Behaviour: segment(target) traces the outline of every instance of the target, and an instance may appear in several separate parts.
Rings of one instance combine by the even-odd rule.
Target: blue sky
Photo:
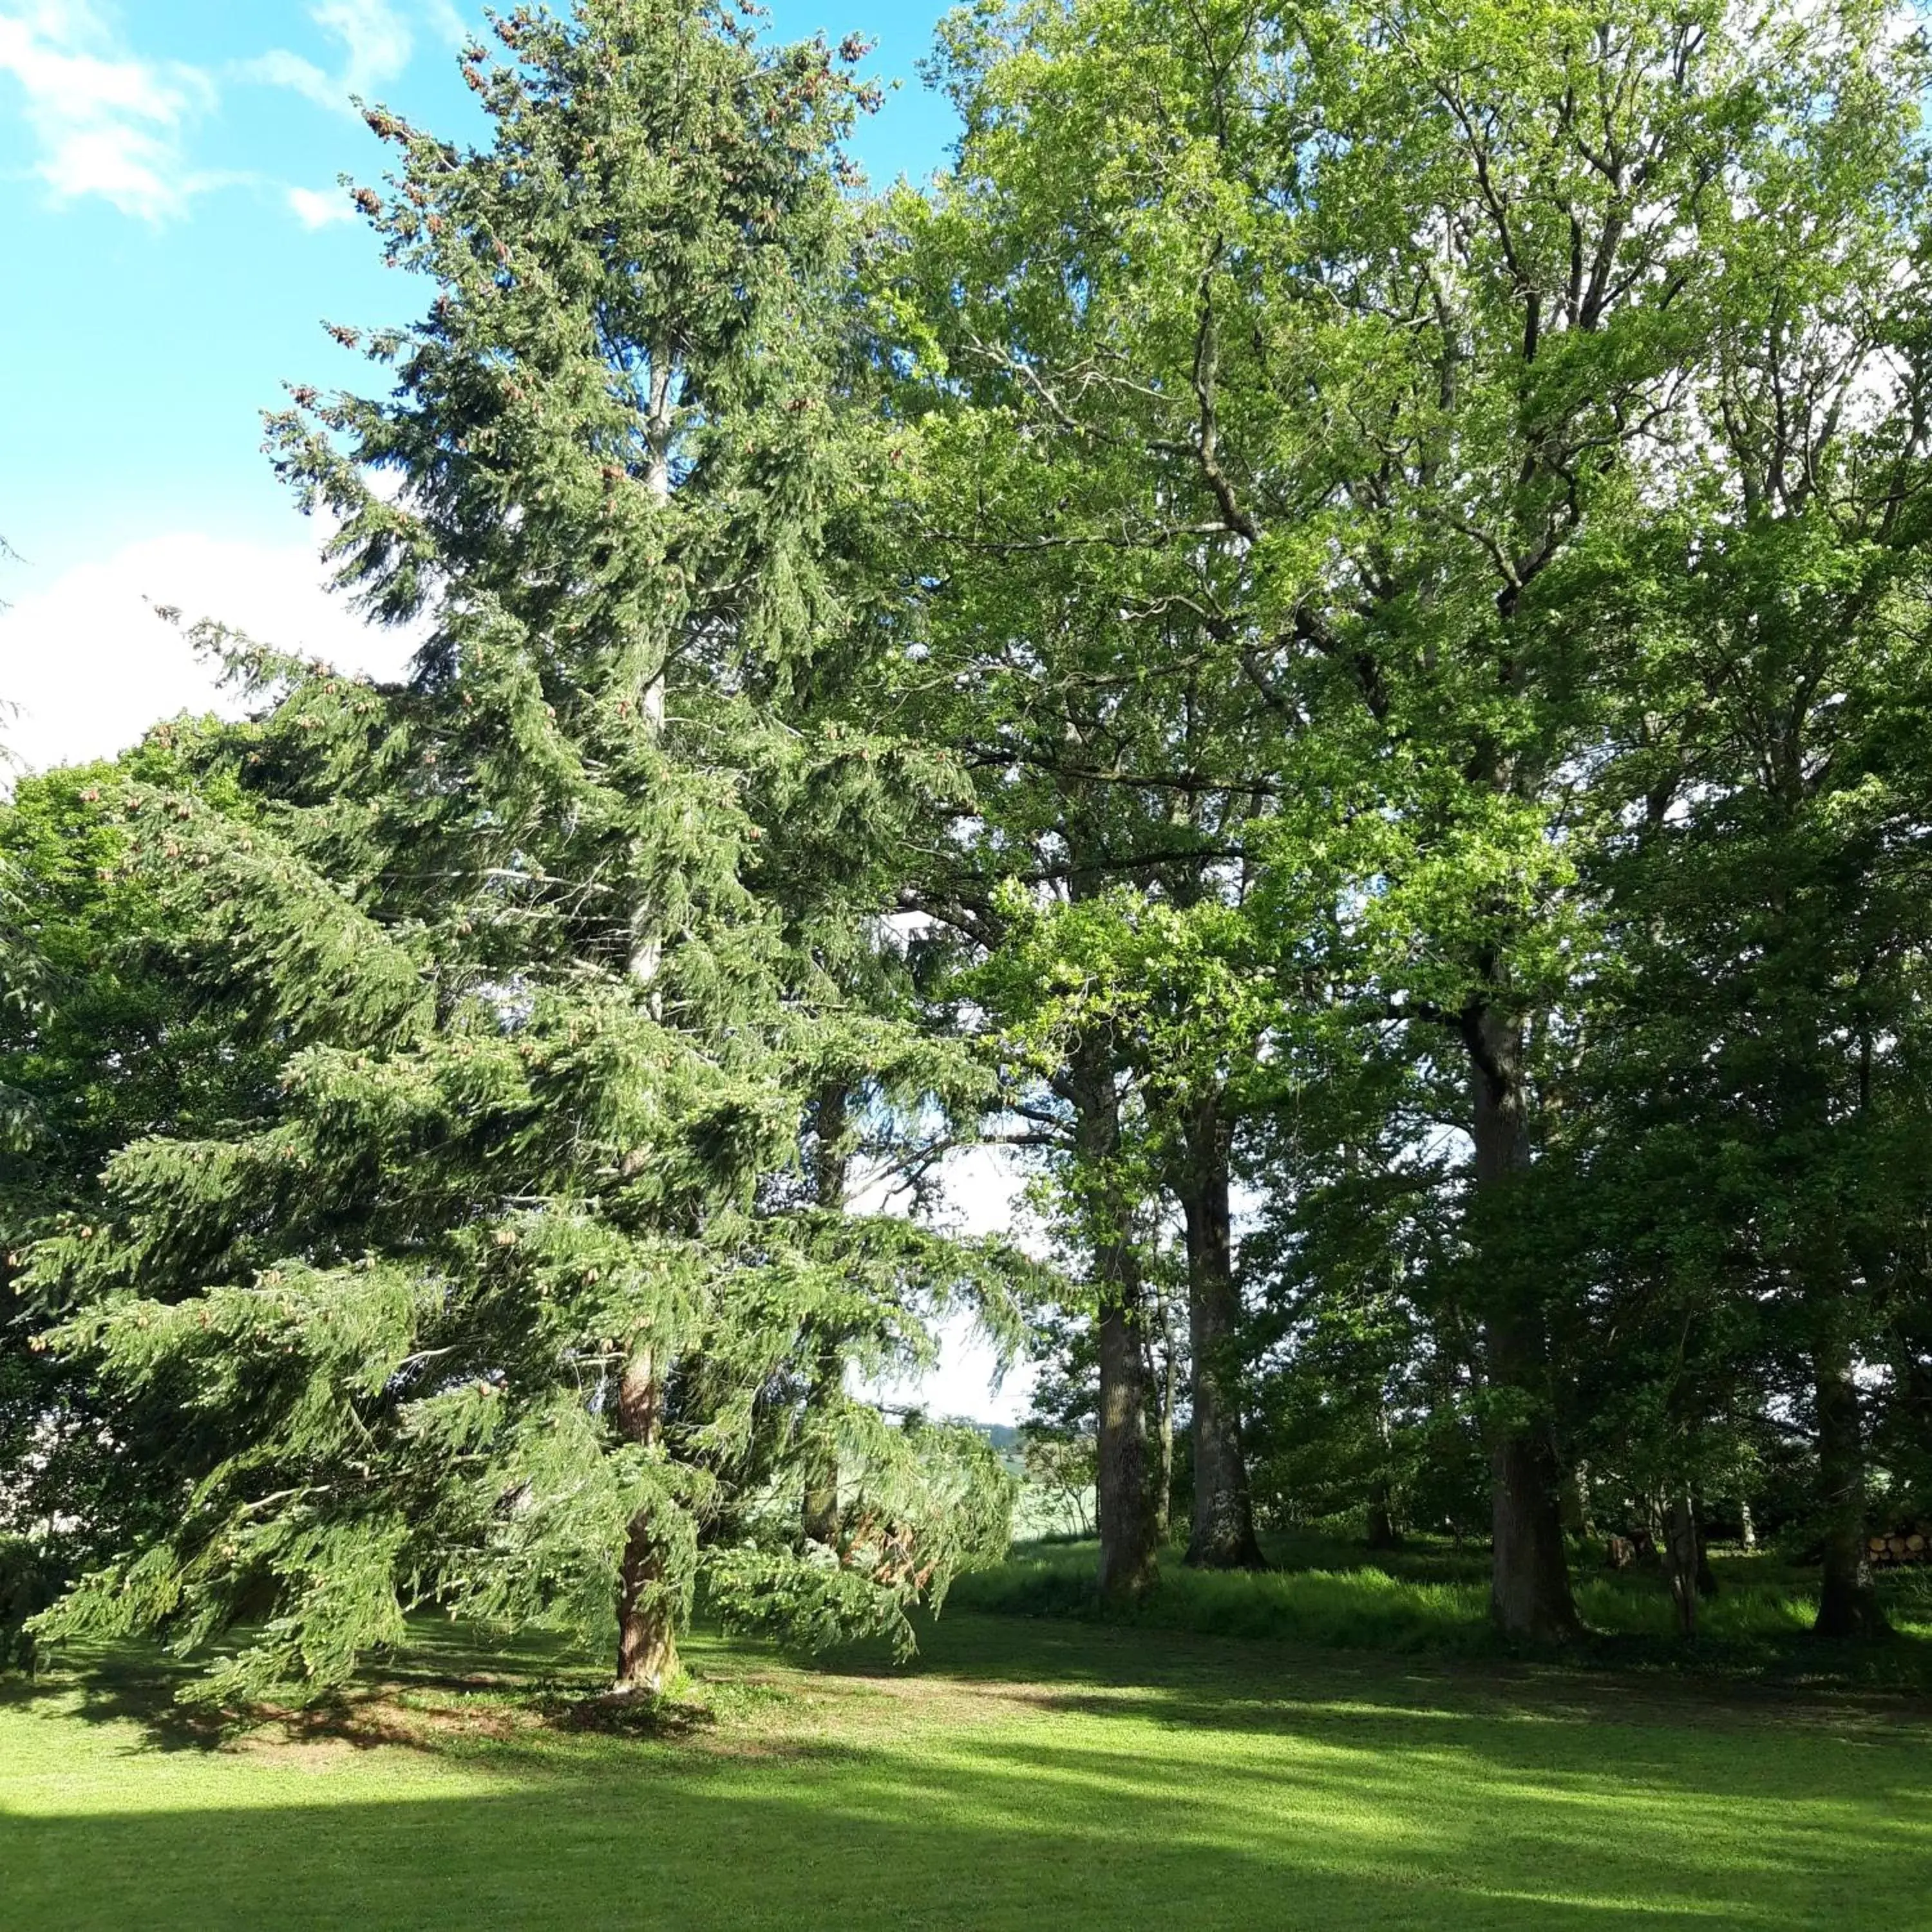
[[[482,12],[475,0],[0,0],[0,242],[4,248],[7,299],[0,303],[0,530],[28,562],[0,579],[0,595],[18,598],[61,570],[184,521],[237,538],[287,538],[288,515],[258,454],[257,415],[287,380],[355,379],[316,325],[320,318],[374,323],[412,313],[422,296],[385,271],[334,183],[341,172],[377,172],[382,152],[347,104],[352,92],[380,98],[439,131],[474,132],[480,118],[454,73],[454,49]],[[782,35],[860,30],[876,41],[875,70],[907,82],[862,131],[857,152],[874,179],[929,172],[950,138],[947,109],[912,78],[940,9],[928,0],[778,0],[772,28]]]

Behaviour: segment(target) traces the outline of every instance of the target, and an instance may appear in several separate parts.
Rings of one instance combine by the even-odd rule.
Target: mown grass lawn
[[[531,1656],[487,1658],[435,1636],[340,1712],[216,1739],[176,1713],[153,1660],[125,1656],[0,1690],[0,1924],[14,1932],[50,1928],[956,1928],[1712,1926],[1932,1927],[1932,1712],[1906,1700],[1765,1694],[1502,1664],[1422,1662],[1124,1629],[964,1615],[945,1619],[914,1668],[796,1669],[752,1644],[694,1642],[692,1696],[656,1735],[572,1728],[576,1682]]]

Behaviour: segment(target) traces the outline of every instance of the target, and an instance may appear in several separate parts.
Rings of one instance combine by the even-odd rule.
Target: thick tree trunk
[[[1822,1531],[1822,1576],[1815,1634],[1828,1639],[1851,1640],[1882,1636],[1888,1628],[1874,1588],[1866,1540],[1864,1458],[1860,1408],[1852,1351],[1839,1324],[1828,1313],[1814,1352],[1816,1417],[1820,1486],[1818,1502]]]
[[[806,1540],[836,1546],[840,1526],[836,1408],[844,1390],[844,1354],[837,1334],[816,1328],[807,1339],[815,1348],[803,1424],[804,1488],[801,1528]],[[849,1089],[834,1082],[822,1089],[815,1106],[813,1172],[816,1203],[821,1209],[843,1213],[847,1199],[850,1154],[845,1140],[850,1099]]]
[[[1211,1098],[1192,1108],[1185,1126],[1185,1158],[1178,1185],[1185,1225],[1188,1275],[1194,1490],[1191,1537],[1186,1560],[1192,1566],[1220,1569],[1262,1569],[1266,1564],[1256,1538],[1240,1432],[1238,1349],[1240,1308],[1233,1270],[1229,1178],[1231,1134],[1217,1102]]]
[[[804,1480],[801,1525],[804,1539],[831,1547],[836,1547],[841,1523],[839,1500],[839,1468],[836,1432],[828,1413],[843,1393],[844,1353],[835,1342],[821,1342],[814,1363],[803,1424],[806,1438],[803,1447]]]
[[[1096,1512],[1100,1549],[1098,1580],[1102,1594],[1115,1598],[1137,1595],[1154,1580],[1158,1544],[1148,1479],[1145,1376],[1142,1342],[1143,1301],[1130,1204],[1112,1172],[1118,1143],[1118,1105],[1112,1064],[1103,1042],[1082,1042],[1070,1068],[1077,1146],[1094,1192],[1090,1210],[1099,1361]]]
[[[1367,1546],[1372,1550],[1380,1552],[1392,1551],[1402,1547],[1403,1539],[1396,1520],[1388,1484],[1378,1481],[1366,1507]]]
[[[1100,1401],[1096,1511],[1100,1546],[1098,1580],[1102,1594],[1114,1598],[1136,1596],[1154,1580],[1157,1529],[1148,1481],[1144,1391],[1137,1311],[1116,1293],[1103,1300],[1098,1318]]]
[[[675,1594],[669,1579],[661,1540],[648,1511],[640,1511],[631,1522],[621,1566],[618,1609],[619,1642],[615,1690],[625,1694],[661,1692],[675,1675],[677,1666]],[[617,1406],[618,1424],[628,1440],[648,1446],[655,1445],[661,1433],[662,1391],[652,1352],[642,1348],[626,1364],[620,1385]]]
[[[1539,1640],[1568,1638],[1581,1628],[1570,1585],[1561,1516],[1562,1469],[1546,1402],[1549,1349],[1540,1311],[1527,1304],[1524,1284],[1513,1282],[1493,1293],[1484,1336],[1486,1372],[1493,1391],[1516,1391],[1516,1415],[1492,1425],[1490,1446],[1492,1492],[1492,1616],[1503,1631]],[[1467,1034],[1472,1059],[1475,1185],[1480,1196],[1506,1188],[1529,1168],[1531,1152],[1522,1071],[1520,1030],[1485,1006],[1472,1016]]]

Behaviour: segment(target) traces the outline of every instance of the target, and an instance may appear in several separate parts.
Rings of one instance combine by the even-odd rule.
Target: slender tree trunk
[[[676,380],[674,357],[668,348],[660,344],[652,348],[650,356],[647,409],[645,423],[646,447],[645,484],[651,496],[658,506],[668,505],[671,494],[671,446],[675,429],[676,413],[674,396]],[[646,722],[654,731],[661,731],[665,719],[666,666],[662,662],[652,667],[640,693],[640,705]]]
[[[615,1690],[621,1693],[658,1693],[676,1671],[676,1592],[668,1573],[663,1547],[649,1510],[640,1510],[630,1523],[621,1565],[618,1609],[619,1645]],[[629,1440],[647,1447],[655,1446],[661,1435],[662,1392],[652,1352],[643,1347],[626,1362],[620,1384],[616,1412],[620,1427]]]
[[[1822,1522],[1822,1572],[1820,1606],[1814,1633],[1822,1637],[1840,1640],[1884,1635],[1888,1627],[1874,1587],[1866,1541],[1866,1489],[1860,1403],[1850,1344],[1833,1311],[1827,1310],[1814,1352],[1820,1514]]]
[[[1153,1492],[1156,1546],[1163,1549],[1170,1538],[1174,1450],[1174,1417],[1178,1388],[1178,1353],[1173,1329],[1174,1314],[1168,1298],[1161,1292],[1156,1296],[1154,1311],[1160,1334],[1160,1354],[1156,1361],[1150,1347],[1145,1370],[1150,1387],[1155,1390],[1156,1408],[1154,1442],[1156,1466]]]
[[[1401,1548],[1404,1539],[1397,1526],[1389,1488],[1386,1481],[1378,1479],[1371,1495],[1366,1509],[1367,1546],[1372,1551],[1387,1552]]]
[[[645,484],[653,501],[661,507],[668,505],[671,495],[671,446],[675,426],[674,363],[669,352],[659,346],[652,350],[646,430]],[[659,1012],[662,997],[653,985],[662,962],[663,941],[652,907],[642,904],[633,908],[628,965],[632,977],[650,990],[647,996],[652,1013]],[[666,718],[667,663],[662,657],[644,667],[638,695],[640,719],[654,740],[662,735]]]
[[[1158,1545],[1148,1480],[1146,1389],[1142,1330],[1144,1312],[1130,1204],[1112,1172],[1118,1144],[1118,1106],[1112,1066],[1103,1041],[1082,1042],[1070,1067],[1078,1150],[1091,1190],[1092,1260],[1097,1306],[1099,1392],[1096,1490],[1100,1544],[1099,1585],[1104,1595],[1117,1598],[1138,1594],[1153,1581]]]
[[[1265,1568],[1256,1538],[1240,1433],[1238,1350],[1240,1309],[1233,1270],[1230,1199],[1231,1133],[1216,1100],[1210,1097],[1191,1108],[1184,1126],[1184,1157],[1178,1186],[1186,1229],[1191,1358],[1194,1492],[1191,1537],[1186,1560],[1192,1566],[1222,1569]]]
[[[639,1510],[630,1521],[620,1570],[617,1666],[614,1688],[620,1693],[659,1693],[676,1672],[676,1595],[663,1544],[649,1510]],[[656,1350],[639,1345],[626,1364],[620,1380],[616,1414],[620,1430],[629,1442],[656,1447],[662,1435],[663,1390]],[[660,505],[669,501],[671,375],[670,358],[660,352],[652,358],[647,483]],[[656,982],[663,951],[652,907],[642,902],[633,909],[628,970],[656,1012],[660,1001]],[[638,694],[641,716],[653,736],[662,732],[664,716],[664,667],[653,666]]]
[[[1373,1483],[1367,1509],[1367,1539],[1370,1549],[1378,1551],[1390,1551],[1401,1547],[1405,1540],[1396,1505],[1396,1490],[1389,1472],[1393,1436],[1390,1419],[1385,1401],[1377,1404],[1376,1435],[1382,1452],[1383,1464]]]
[[[1564,1485],[1561,1499],[1562,1521],[1567,1534],[1587,1540],[1595,1538],[1595,1526],[1590,1472],[1588,1462],[1578,1462]]]
[[[1492,1286],[1491,1313],[1483,1334],[1486,1371],[1492,1390],[1516,1392],[1522,1414],[1492,1425],[1490,1446],[1492,1492],[1492,1617],[1510,1634],[1545,1640],[1569,1637],[1581,1628],[1570,1585],[1561,1516],[1561,1466],[1546,1403],[1549,1346],[1540,1311],[1526,1304],[1523,1283]],[[1531,1148],[1525,1105],[1520,1030],[1485,1006],[1470,1021],[1475,1184],[1479,1195],[1504,1190],[1530,1166]]]
[[[1688,1640],[1696,1635],[1699,1594],[1698,1583],[1701,1541],[1694,1502],[1688,1490],[1680,1488],[1672,1492],[1666,1520],[1664,1544],[1668,1576],[1681,1635]]]
[[[802,1533],[806,1540],[836,1548],[841,1526],[838,1457],[833,1410],[843,1393],[844,1354],[836,1340],[820,1340],[814,1361],[803,1424],[806,1436],[802,1457],[805,1473],[801,1520]]]
[[[806,1338],[812,1352],[812,1376],[802,1425],[805,1478],[801,1528],[805,1539],[830,1546],[836,1545],[840,1526],[836,1411],[843,1392],[844,1356],[839,1336],[815,1324]],[[848,1086],[834,1082],[821,1088],[814,1109],[813,1174],[816,1204],[824,1210],[842,1214],[847,1202],[850,1154],[845,1142],[850,1096]]]

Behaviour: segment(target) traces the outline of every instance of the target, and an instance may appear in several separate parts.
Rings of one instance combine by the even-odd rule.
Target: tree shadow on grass
[[[556,1648],[527,1640],[480,1648],[476,1635],[424,1625],[406,1653],[372,1659],[360,1681],[299,1707],[268,1701],[238,1711],[182,1697],[196,1676],[194,1666],[148,1646],[80,1646],[38,1678],[0,1677],[0,1711],[61,1705],[62,1714],[91,1725],[128,1725],[147,1750],[164,1753],[215,1751],[266,1737],[287,1744],[327,1742],[366,1750],[395,1745],[434,1752],[474,1744],[508,1744],[531,1729],[655,1741],[686,1740],[714,1726],[716,1714],[702,1702],[679,1696],[612,1696],[604,1683],[582,1671],[566,1674]]]
[[[1920,1923],[1932,1841],[1925,1710],[1898,1700],[1722,1696],[1672,1682],[1627,1684],[1528,1666],[1453,1665],[970,1617],[944,1621],[910,1670],[860,1656],[798,1671],[758,1645],[693,1642],[703,1688],[722,1699],[702,1732],[570,1731],[558,1707],[595,1680],[541,1645],[479,1653],[466,1633],[436,1630],[359,1703],[317,1717],[252,1763],[211,1750],[220,1740],[172,1700],[179,1670],[141,1656],[100,1658],[83,1677],[8,1691],[0,1714],[44,1700],[49,1716],[129,1720],[162,1762],[106,1753],[98,1787],[72,1802],[32,1796],[0,1821],[0,1922],[13,1932],[56,1926],[495,1926],[936,1928],[1432,1926],[1528,1928],[1692,1923],[1773,1927]],[[373,1721],[378,1694],[449,1700],[461,1721],[400,1736]],[[412,1745],[408,1753],[308,1750],[329,1743]]]
[[[1835,1653],[1810,1647],[1820,1668],[1808,1678],[1658,1667],[1646,1652],[1597,1647],[1586,1653],[1471,1658],[1333,1648],[1278,1639],[1200,1634],[1124,1625],[968,1614],[927,1622],[916,1655],[900,1664],[879,1650],[838,1652],[824,1663],[841,1673],[881,1677],[955,1673],[990,1682],[1047,1680],[1094,1688],[1192,1693],[1236,1723],[1259,1701],[1293,1706],[1303,1695],[1359,1695],[1399,1705],[1449,1696],[1465,1711],[1543,1718],[1568,1711],[1586,1720],[1641,1711],[1666,1720],[1743,1723],[1766,1718],[1782,1726],[1858,1720],[1932,1727],[1932,1694],[1910,1684],[1846,1683]]]
[[[1000,1726],[766,1759],[693,1760],[600,1743],[567,1768],[592,1775],[499,1777],[488,1788],[426,1792],[420,1760],[332,1760],[315,1768],[258,1765],[200,1796],[191,1780],[74,1815],[0,1816],[0,1917],[13,1932],[99,1928],[555,1927],[744,1932],[920,1927],[949,1932],[1038,1932],[1038,1928],[1462,1927],[1542,1932],[1612,1924],[1798,1926],[1915,1923],[1927,1846],[1923,1817],[1888,1816],[1871,1790],[1846,1788],[1807,1815],[1782,1801],[1694,1802],[1682,1792],[1525,1778],[1438,1738],[1426,1749],[1341,1730],[1286,1741],[1074,1722],[1030,1725],[1008,1714]]]
[[[1700,1763],[1714,1769],[1750,1765],[1752,1789],[1793,1763],[1792,1748],[1804,1739],[1932,1747],[1932,1700],[1900,1694],[1575,1670],[1540,1663],[1422,1659],[1104,1627],[967,1616],[928,1624],[917,1655],[901,1662],[878,1645],[791,1662],[761,1640],[700,1634],[689,1647],[698,1678],[691,1693],[658,1700],[613,1700],[589,1660],[542,1636],[501,1641],[444,1623],[418,1624],[406,1652],[372,1661],[364,1682],[311,1708],[232,1714],[177,1700],[190,1669],[146,1647],[76,1652],[64,1670],[38,1683],[0,1678],[0,1710],[57,1696],[84,1722],[132,1724],[159,1750],[218,1749],[266,1715],[290,1737],[334,1737],[356,1745],[408,1744],[434,1754],[473,1737],[508,1747],[542,1730],[675,1743],[732,1726],[748,1704],[767,1706],[766,1731],[784,1729],[789,1702],[829,1696],[836,1706],[892,1693],[863,1729],[868,1742],[882,1730],[976,1722],[976,1703],[994,1720],[1017,1713],[1097,1722],[1151,1724],[1168,1731],[1310,1738],[1336,1732],[1398,1748],[1435,1748],[1450,1738],[1509,1768],[1530,1768],[1563,1759],[1586,1732],[1592,1762],[1658,1756],[1682,1774]],[[1735,1734],[1733,1749],[1686,1750],[1685,1739]],[[1801,1799],[1818,1789],[1795,1768],[1784,1795]]]
[[[1006,1636],[1004,1620],[968,1618],[931,1632],[918,1658],[894,1674],[875,1660],[847,1660],[842,1668],[874,1680],[955,1681],[988,1688],[1039,1712],[1116,1730],[1150,1726],[1166,1738],[1207,1734],[1264,1754],[1270,1742],[1430,1760],[1450,1754],[1496,1777],[1592,1791],[1607,1781],[1630,1792],[1663,1791],[1688,1800],[1769,1802],[1800,1806],[1832,1798],[1850,1767],[1916,1792],[1928,1870],[1932,1870],[1932,1700],[1891,1692],[1864,1692],[1573,1670],[1550,1664],[1391,1658],[1255,1642],[1156,1637],[1129,1630],[1030,1624],[1020,1642]]]
[[[149,1748],[162,1752],[217,1749],[233,1730],[233,1720],[227,1714],[177,1700],[176,1693],[188,1677],[186,1668],[148,1647],[104,1646],[54,1658],[38,1675],[0,1677],[0,1712],[44,1706],[72,1699],[71,1715],[93,1724],[123,1723],[138,1726]]]

